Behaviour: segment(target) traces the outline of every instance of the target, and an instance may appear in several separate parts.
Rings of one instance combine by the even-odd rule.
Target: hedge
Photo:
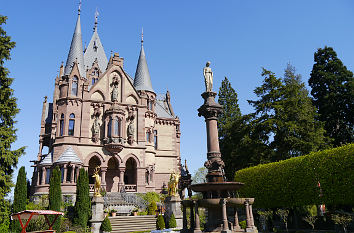
[[[240,170],[235,173],[235,181],[246,183],[239,191],[240,196],[255,198],[255,206],[264,208],[289,207],[317,204],[335,204],[354,205],[354,197],[353,193],[354,187],[354,144],[348,144],[344,146],[332,149],[311,153],[307,155],[289,159],[278,162],[260,165]]]

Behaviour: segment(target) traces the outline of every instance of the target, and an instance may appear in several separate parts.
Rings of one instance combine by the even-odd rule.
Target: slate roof
[[[161,95],[157,95],[156,102],[155,111],[157,115],[157,117],[166,118],[175,118],[171,112],[169,108],[165,98],[164,98],[162,94]]]
[[[46,155],[44,157],[40,163],[38,164],[45,165],[52,165],[52,157],[53,153],[51,153],[53,152],[49,153]]]
[[[71,146],[70,146],[61,154],[56,162],[57,163],[64,163],[68,162],[77,163],[82,163],[82,162],[75,152]]]
[[[104,49],[99,37],[97,30],[97,26],[94,27],[94,32],[87,48],[84,54],[84,61],[85,67],[87,67],[91,68],[93,63],[94,63],[95,59],[97,59],[99,68],[100,68],[101,72],[103,72],[106,70],[108,62]]]
[[[144,90],[154,92],[154,91],[152,87],[151,80],[144,51],[143,44],[141,44],[141,48],[139,58],[135,75],[134,84],[134,88],[135,86],[136,90]]]
[[[75,29],[72,40],[69,52],[64,71],[64,75],[68,75],[71,73],[73,65],[77,58],[80,75],[85,78],[84,60],[82,43],[81,24],[80,18],[80,14],[79,12],[78,16]]]

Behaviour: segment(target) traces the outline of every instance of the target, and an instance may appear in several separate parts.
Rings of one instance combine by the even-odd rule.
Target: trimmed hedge
[[[255,197],[255,206],[264,208],[289,207],[317,204],[335,204],[354,205],[354,195],[352,195],[354,188],[354,144],[349,144],[344,146],[332,149],[311,153],[307,155],[289,159],[278,162],[260,165],[240,170],[235,173],[235,180],[241,182],[245,183],[244,187],[239,191],[240,195],[247,197]],[[320,182],[320,187],[317,186]]]

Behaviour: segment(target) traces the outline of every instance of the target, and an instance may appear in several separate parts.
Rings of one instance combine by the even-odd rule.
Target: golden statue
[[[92,177],[95,178],[94,191],[94,196],[97,197],[101,197],[101,180],[99,174],[100,168],[101,167],[97,166],[94,171],[94,173]]]
[[[178,174],[174,171],[170,176],[170,179],[168,183],[168,195],[171,196],[178,196],[178,186],[180,175]]]

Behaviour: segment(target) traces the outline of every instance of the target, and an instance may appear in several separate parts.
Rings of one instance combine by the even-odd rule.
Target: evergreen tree
[[[334,139],[333,145],[338,146],[342,144],[354,142],[354,82],[353,73],[347,69],[337,55],[333,48],[325,46],[327,47],[317,49],[314,55],[314,59],[315,63],[313,67],[309,81],[309,84],[312,89],[311,93],[313,97],[313,101],[318,110],[319,115],[318,119],[326,124],[324,127],[328,136]]]
[[[61,209],[62,200],[61,185],[61,173],[59,167],[56,166],[51,173],[49,191],[49,210],[60,211]],[[56,221],[53,227],[53,229],[59,231],[60,229],[61,216],[59,216]],[[54,217],[50,218],[53,219]]]
[[[158,230],[162,230],[165,229],[165,224],[163,216],[160,214],[159,214],[156,221],[156,227]]]
[[[18,157],[24,154],[24,147],[15,150],[11,150],[11,145],[16,139],[16,130],[14,127],[15,122],[14,119],[19,110],[16,103],[16,99],[13,95],[13,91],[10,87],[14,79],[8,77],[9,71],[4,66],[5,61],[10,59],[10,50],[15,47],[15,42],[12,42],[10,37],[6,33],[2,25],[6,23],[7,17],[0,15],[0,104],[0,165],[0,208],[1,212],[0,217],[0,229],[4,229],[8,228],[9,219],[8,221],[9,212],[6,213],[2,211],[8,211],[8,201],[4,199],[10,191],[10,189],[13,185],[12,180],[13,169],[16,165],[18,161]]]
[[[288,63],[285,73],[283,81],[284,86],[281,91],[282,97],[280,101],[276,104],[274,108],[276,112],[275,121],[276,119],[276,128],[274,134],[274,140],[271,147],[276,149],[277,160],[282,159],[286,156],[289,158],[307,154],[325,147],[325,139],[323,125],[321,122],[315,120],[317,114],[305,85],[301,80],[301,76],[295,73],[295,68]]]
[[[101,225],[100,229],[104,232],[111,232],[112,230],[111,223],[108,217],[106,216]]]
[[[156,202],[154,200],[149,204],[147,214],[150,215],[154,215],[156,214],[157,206]]]
[[[176,228],[177,226],[176,220],[174,215],[173,212],[169,219],[168,223],[168,227],[171,228]]]
[[[23,165],[19,170],[17,178],[17,180],[14,192],[13,213],[16,213],[26,209],[27,199],[27,188],[26,173],[25,168]],[[12,221],[11,228],[14,232],[20,232],[22,229],[18,220],[17,219]]]
[[[91,214],[91,201],[89,195],[89,181],[88,172],[83,168],[82,167],[79,171],[79,176],[77,181],[76,190],[76,200],[74,209],[75,211],[74,219],[74,223],[81,226],[85,228],[86,227]]]

